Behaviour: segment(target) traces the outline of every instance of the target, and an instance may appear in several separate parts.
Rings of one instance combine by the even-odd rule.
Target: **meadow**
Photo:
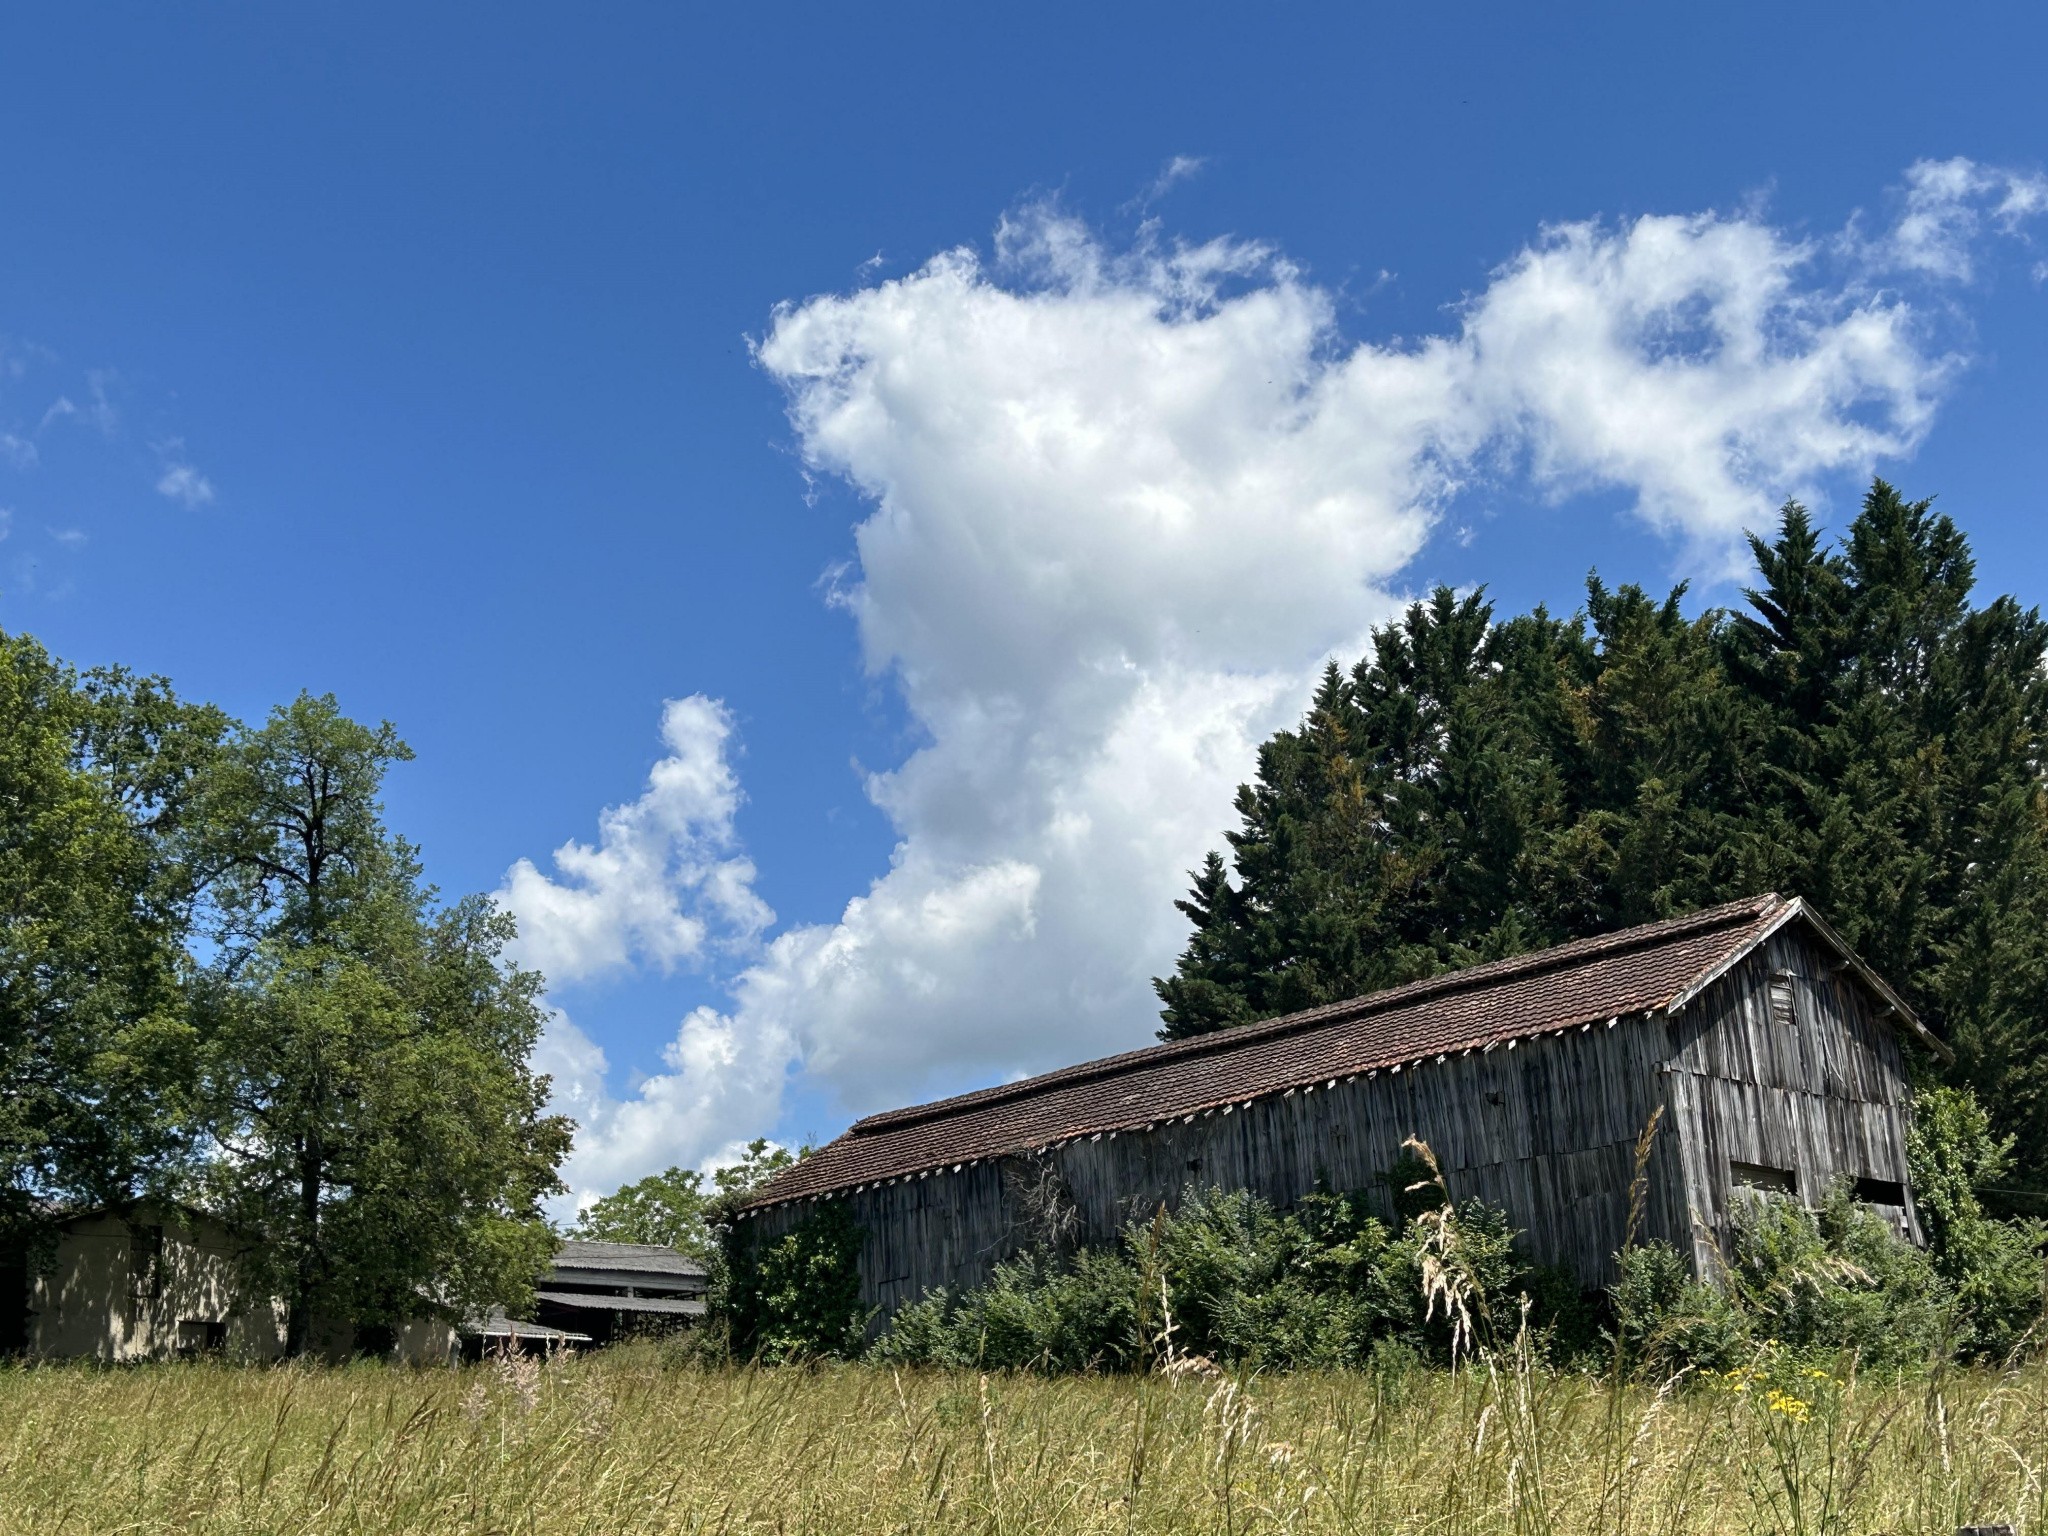
[[[262,1369],[194,1362],[115,1370],[65,1366],[0,1371],[0,1529],[8,1533],[379,1533],[777,1533],[1421,1533],[1941,1533],[1978,1521],[2048,1533],[2048,1368],[1957,1371],[1890,1381],[1770,1356],[1730,1374],[1616,1388],[1596,1375],[1552,1372],[1513,1351],[1450,1372],[1399,1363],[1352,1373],[1043,1377],[838,1366],[709,1368],[668,1364],[651,1348],[580,1359],[413,1371],[371,1365]]]

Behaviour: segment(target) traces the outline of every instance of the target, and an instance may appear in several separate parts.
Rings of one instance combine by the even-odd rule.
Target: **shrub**
[[[1363,1367],[1377,1360],[1448,1358],[1452,1336],[1444,1317],[1427,1318],[1421,1282],[1424,1231],[1414,1220],[1397,1236],[1370,1208],[1365,1194],[1313,1194],[1285,1212],[1250,1192],[1191,1190],[1177,1211],[1129,1224],[1116,1248],[1081,1249],[1069,1257],[1038,1251],[999,1266],[988,1284],[957,1296],[938,1290],[898,1312],[872,1357],[892,1362],[1049,1370],[1144,1368],[1167,1352],[1262,1368]],[[1512,1331],[1521,1315],[1520,1295],[1531,1294],[1531,1318],[1555,1340],[1570,1334],[1577,1348],[1592,1336],[1590,1315],[1569,1276],[1526,1268],[1513,1254],[1511,1232],[1503,1213],[1473,1201],[1450,1212],[1441,1230],[1450,1236],[1462,1283]]]
[[[1852,1352],[1865,1369],[1895,1370],[1920,1365],[1949,1351],[1958,1335],[1959,1298],[1932,1254],[1903,1241],[1882,1217],[1853,1199],[1846,1185],[1835,1188],[1817,1211],[1777,1197],[1749,1201],[1736,1214],[1726,1269],[1718,1284],[1694,1279],[1688,1258],[1664,1243],[1640,1245],[1619,1255],[1619,1279],[1611,1291],[1616,1336],[1628,1363],[1662,1374],[1686,1366],[1725,1371],[1740,1366],[1765,1345],[1782,1345],[1804,1359]]]
[[[1029,1254],[998,1266],[989,1283],[955,1299],[941,1288],[899,1311],[870,1354],[883,1361],[931,1365],[1054,1371],[1126,1368],[1137,1362],[1146,1344],[1140,1324],[1141,1281],[1137,1270],[1118,1254],[1085,1248],[1064,1264],[1045,1254]]]
[[[1690,1258],[1666,1243],[1654,1242],[1631,1246],[1617,1256],[1619,1277],[1610,1291],[1614,1333],[1625,1368],[1638,1369],[1663,1377],[1686,1365],[1719,1370],[1732,1367],[1749,1353],[1745,1320],[1729,1292],[1693,1277]]]
[[[1808,1210],[1789,1200],[1770,1198],[1750,1202],[1736,1215],[1728,1282],[1755,1341],[1775,1341],[1808,1353],[1854,1352],[1865,1367],[1894,1368],[1927,1362],[1943,1345],[1955,1299],[1928,1254],[1899,1238],[1885,1221],[1838,1184],[1818,1210]]]
[[[2001,1359],[2020,1346],[2042,1320],[2044,1301],[2044,1247],[2048,1247],[2048,1225],[2032,1220],[2000,1221],[1985,1212],[1978,1191],[1997,1186],[2010,1173],[2014,1139],[1994,1137],[1984,1110],[1969,1090],[1937,1087],[1917,1093],[1907,1143],[1914,1199],[1929,1236],[1936,1267],[1955,1292],[1958,1347],[1965,1355]]]
[[[731,1236],[724,1305],[736,1351],[772,1360],[854,1353],[860,1347],[869,1317],[859,1296],[858,1258],[863,1234],[844,1201],[832,1201],[757,1252],[745,1250],[742,1237]]]

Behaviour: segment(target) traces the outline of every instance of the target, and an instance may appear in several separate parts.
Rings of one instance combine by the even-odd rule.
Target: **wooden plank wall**
[[[1909,1094],[1901,1035],[1879,1017],[1863,986],[1830,952],[1796,925],[1774,936],[1681,1013],[1667,1074],[1671,1112],[1683,1151],[1686,1203],[1694,1214],[1694,1260],[1704,1274],[1714,1274],[1728,1238],[1736,1190],[1729,1170],[1735,1161],[1795,1172],[1799,1199],[1815,1204],[1837,1177],[1868,1177],[1907,1184],[1906,1133]],[[1909,1195],[1906,1206],[1886,1211],[1915,1243],[1925,1239]],[[1773,1014],[1771,982],[1790,986],[1791,1026]]]
[[[1673,1026],[1661,1016],[1637,1015],[1606,1024],[1314,1088],[1136,1132],[1126,1132],[846,1196],[866,1234],[861,1264],[864,1299],[885,1314],[939,1285],[956,1292],[986,1281],[995,1263],[1030,1245],[1040,1227],[1024,1191],[1047,1184],[1056,1189],[1082,1243],[1112,1242],[1123,1226],[1197,1187],[1249,1188],[1283,1206],[1321,1185],[1341,1191],[1376,1186],[1412,1133],[1431,1144],[1454,1198],[1481,1197],[1508,1210],[1531,1257],[1566,1265],[1589,1287],[1611,1279],[1611,1256],[1622,1244],[1635,1139],[1659,1097]],[[1670,1136],[1660,1134],[1640,1236],[1685,1243],[1690,1230],[1682,1167]],[[754,1241],[771,1240],[815,1208],[801,1201],[754,1217]],[[1391,1216],[1391,1199],[1382,1187],[1381,1206]]]

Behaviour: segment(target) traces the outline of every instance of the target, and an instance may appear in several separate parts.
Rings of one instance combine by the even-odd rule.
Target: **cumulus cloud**
[[[1899,267],[1954,281],[1968,281],[1974,274],[1974,249],[1986,224],[2007,236],[2016,236],[2026,222],[2048,211],[2048,176],[1985,165],[1961,157],[1917,162],[1906,172],[1903,215],[1879,246],[1877,251]]]
[[[730,712],[719,702],[697,695],[665,703],[660,726],[666,754],[656,762],[638,799],[603,811],[596,845],[570,840],[554,851],[552,878],[524,857],[512,865],[496,897],[519,921],[514,958],[556,983],[578,981],[642,961],[666,970],[699,956],[715,935],[728,942],[751,940],[774,918],[753,889],[754,865],[735,849],[733,820],[742,795],[727,753],[735,730]]]
[[[743,797],[734,767],[735,722],[724,704],[696,694],[663,705],[660,734],[664,749],[638,798],[602,811],[596,844],[570,840],[554,851],[552,876],[525,858],[514,862],[494,898],[519,922],[511,958],[540,972],[556,987],[643,965],[669,971],[717,952],[748,953],[775,916],[753,889],[755,867],[739,848],[733,821]],[[676,1161],[697,1162],[720,1153],[721,1143],[703,1140],[706,1125],[772,1123],[787,1057],[757,1029],[751,1057],[735,1049],[733,1024],[704,1009],[688,1018],[663,1053],[668,1071],[640,1079],[631,1097],[617,1099],[608,1085],[609,1063],[601,1047],[556,1005],[533,1064],[552,1077],[551,1103],[578,1123],[575,1151],[565,1173],[576,1190],[588,1195]]]
[[[1003,223],[991,257],[951,250],[903,278],[781,307],[755,356],[782,388],[807,471],[855,486],[870,508],[854,532],[858,563],[836,594],[854,618],[868,669],[894,681],[927,743],[867,786],[899,834],[891,866],[833,922],[782,932],[735,978],[729,1009],[691,1014],[658,1076],[629,1101],[595,1103],[592,1169],[624,1178],[662,1161],[701,1158],[768,1127],[792,1072],[852,1113],[1146,1042],[1157,1021],[1148,978],[1170,967],[1185,930],[1171,902],[1221,830],[1262,737],[1297,715],[1326,656],[1354,656],[1442,515],[1475,480],[1506,480],[1560,497],[1593,486],[1622,492],[1702,563],[1718,562],[1785,497],[1917,446],[1956,362],[1927,343],[1920,313],[1841,243],[1801,241],[1749,213],[1574,223],[1545,230],[1451,312],[1441,334],[1398,344],[1349,341],[1338,331],[1332,297],[1269,248],[1236,241],[1118,251],[1056,209],[1034,208]]]
[[[1464,307],[1459,345],[1467,434],[1528,453],[1534,482],[1557,495],[1595,485],[1629,491],[1645,519],[1690,543],[1689,561],[1706,568],[1735,559],[1741,529],[1762,526],[1787,495],[1813,494],[1817,481],[1917,447],[1954,361],[1922,350],[1919,318],[1905,302],[1855,281],[1815,282],[1823,252],[1749,218],[1645,217],[1620,230],[1587,223],[1560,226],[1495,273],[1487,289]]]
[[[572,1209],[624,1183],[673,1165],[704,1166],[738,1161],[746,1141],[773,1125],[782,1094],[789,1045],[758,1032],[744,1043],[734,1022],[705,1007],[692,1011],[663,1052],[663,1071],[639,1079],[629,1097],[616,1097],[606,1083],[610,1064],[603,1050],[563,1012],[556,1011],[532,1060],[533,1069],[551,1076],[550,1107],[577,1122],[574,1151],[562,1170]]]

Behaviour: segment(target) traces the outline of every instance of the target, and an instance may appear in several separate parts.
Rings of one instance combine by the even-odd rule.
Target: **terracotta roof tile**
[[[1770,894],[1452,972],[1349,1001],[1092,1061],[1008,1084],[869,1117],[773,1179],[750,1204],[774,1204],[1035,1148],[1081,1136],[1136,1128],[1318,1082],[1666,1006],[1695,983],[1726,966],[1774,927],[1795,903]]]

